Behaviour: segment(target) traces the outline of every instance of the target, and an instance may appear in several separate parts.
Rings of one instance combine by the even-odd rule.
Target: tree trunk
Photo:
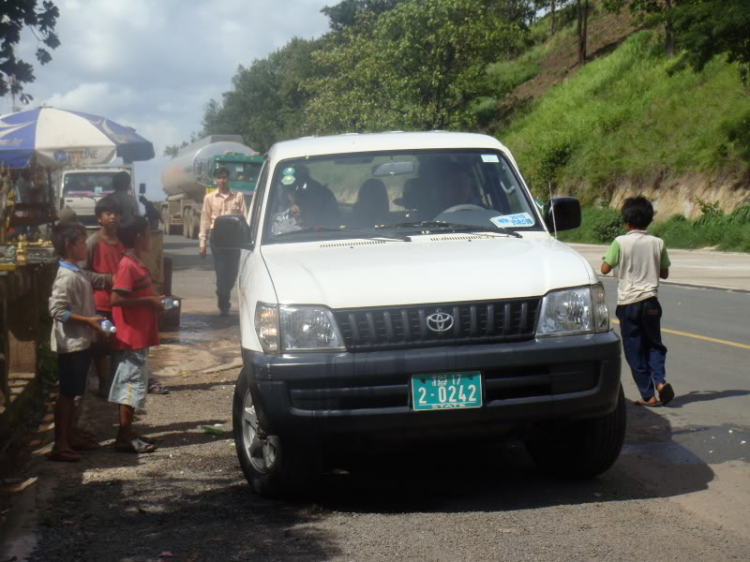
[[[673,59],[675,48],[675,39],[672,19],[673,15],[673,5],[672,0],[665,0],[666,7],[665,28],[665,42],[666,52],[668,59]]]
[[[587,50],[587,20],[588,16],[589,0],[577,0],[577,24],[578,46],[578,61],[580,65],[584,65],[586,62]]]
[[[551,35],[555,35],[554,34],[556,30],[556,6],[557,0],[551,0]]]

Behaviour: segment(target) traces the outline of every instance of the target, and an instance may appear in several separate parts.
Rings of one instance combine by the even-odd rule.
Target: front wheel
[[[261,427],[247,377],[241,372],[236,384],[233,403],[233,434],[238,458],[243,472],[248,482],[256,493],[268,497],[288,497],[304,493],[314,477],[317,464],[314,446],[266,434]]]
[[[542,471],[555,476],[570,478],[592,478],[608,470],[619,456],[624,440],[626,428],[626,414],[624,393],[620,386],[617,406],[613,412],[602,417],[580,420],[574,420],[562,423],[558,422],[548,428],[543,437],[525,440],[525,446],[535,463]]]

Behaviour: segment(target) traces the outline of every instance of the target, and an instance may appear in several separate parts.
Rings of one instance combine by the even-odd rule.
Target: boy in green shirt
[[[660,278],[668,279],[670,262],[663,240],[646,232],[646,228],[652,222],[654,213],[651,203],[643,197],[626,199],[621,210],[627,233],[616,238],[608,249],[601,267],[601,273],[605,275],[614,270],[619,279],[616,315],[619,319],[624,353],[642,398],[635,403],[645,406],[667,405],[674,397],[674,389],[666,382],[665,363],[667,350],[662,341],[660,330],[662,309],[657,297]]]

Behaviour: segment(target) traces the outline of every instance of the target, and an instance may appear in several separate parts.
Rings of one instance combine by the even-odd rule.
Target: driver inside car
[[[472,185],[472,179],[462,166],[452,162],[444,162],[435,166],[430,175],[433,187],[429,208],[433,218],[449,209],[463,205],[481,206],[481,200],[477,195]]]
[[[310,177],[306,169],[300,166],[297,172],[297,177],[295,183],[289,186],[286,192],[288,208],[274,217],[272,229],[273,234],[280,234],[285,232],[322,227],[330,227],[334,225],[337,214],[337,202],[335,197],[328,187],[321,184]]]

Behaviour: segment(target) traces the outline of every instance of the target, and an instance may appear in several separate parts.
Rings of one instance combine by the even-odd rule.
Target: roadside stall
[[[106,164],[119,157],[127,163],[154,158],[153,145],[129,128],[102,117],[76,112],[41,107],[0,117],[0,447],[9,427],[14,423],[13,411],[17,411],[36,394],[38,369],[38,352],[48,339],[49,325],[46,314],[46,301],[58,266],[49,237],[49,227],[57,219],[61,204],[58,181],[62,169]],[[154,278],[163,284],[163,268],[157,268]],[[161,239],[156,239],[157,253],[162,254]]]

